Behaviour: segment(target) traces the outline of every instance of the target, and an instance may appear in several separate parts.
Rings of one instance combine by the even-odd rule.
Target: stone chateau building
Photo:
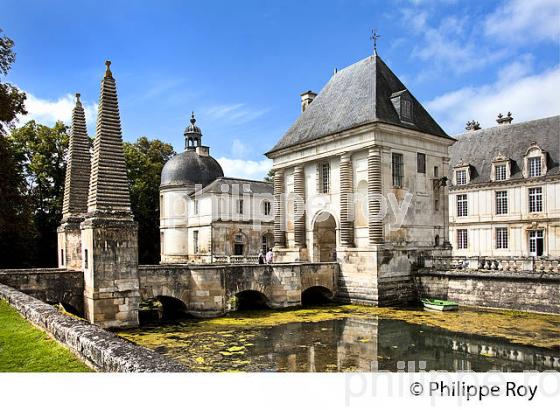
[[[453,255],[464,257],[502,257],[560,256],[560,115],[512,125],[511,113],[504,117],[500,115],[497,121],[499,126],[480,130],[476,122],[468,122],[466,134],[457,136],[458,141],[449,149],[451,159],[449,173],[451,183],[449,196],[450,220],[450,237],[453,248]]]
[[[161,176],[160,203],[161,263],[181,263],[194,262],[199,263],[255,261],[260,250],[265,251],[273,246],[272,185],[267,182],[225,177],[220,165],[209,153],[209,147],[202,145],[202,130],[197,126],[193,113],[190,124],[185,130],[185,150],[172,158],[165,164]]]
[[[442,254],[449,253],[447,238],[447,195],[444,177],[449,166],[448,147],[456,141],[448,136],[378,55],[374,54],[335,73],[320,93],[307,92],[302,95],[302,113],[286,133],[266,155],[273,160],[274,192],[278,203],[274,227],[275,257],[278,262],[315,262],[338,261],[340,265],[339,293],[352,301],[380,304],[409,300],[414,292],[410,269],[424,256],[436,252]],[[391,212],[390,198],[401,204],[408,194],[412,194],[412,201],[402,225],[397,223],[396,216],[390,212],[385,219],[375,217],[386,205]],[[297,213],[294,194],[305,200],[305,211]]]

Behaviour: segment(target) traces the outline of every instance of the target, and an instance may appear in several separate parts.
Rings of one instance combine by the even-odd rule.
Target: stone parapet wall
[[[84,277],[83,272],[57,268],[34,268],[32,269],[4,269],[0,270],[0,283],[9,286],[33,297],[48,303],[60,303],[64,304],[66,308],[71,307],[79,314],[83,314],[83,305]]]
[[[5,285],[0,285],[0,299],[6,300],[21,314],[34,325],[47,332],[55,339],[70,349],[95,370],[106,372],[182,372],[190,370],[181,364],[156,353],[127,341],[109,332],[87,322],[64,314],[54,307]]]
[[[505,272],[490,272],[470,271],[466,272],[446,271],[435,271],[433,272],[422,272],[416,275],[416,282],[420,297],[446,299],[456,301],[461,305],[485,307],[560,314],[560,275],[553,274],[525,272],[521,273]]]

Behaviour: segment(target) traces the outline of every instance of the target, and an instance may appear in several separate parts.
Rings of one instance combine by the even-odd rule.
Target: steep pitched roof
[[[450,138],[414,97],[410,94],[413,105],[414,122],[402,122],[390,98],[400,95],[406,88],[403,84],[381,59],[378,55],[368,57],[335,73],[310,105],[298,118],[281,139],[267,154],[288,147],[313,140],[362,125],[377,122],[392,124],[446,138]]]
[[[560,174],[560,116],[546,118],[515,124],[498,126],[465,133],[457,136],[457,142],[450,147],[450,164],[449,175],[452,175],[453,167],[462,161],[471,165],[471,183],[485,183],[491,181],[490,176],[493,159],[500,154],[512,160],[511,167],[511,179],[519,179],[523,178],[522,174],[523,158],[533,141],[543,150],[547,152],[547,175]]]

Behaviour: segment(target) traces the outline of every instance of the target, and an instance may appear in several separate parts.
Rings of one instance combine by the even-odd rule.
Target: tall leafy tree
[[[159,213],[159,191],[161,172],[164,165],[175,153],[172,146],[159,140],[150,140],[145,137],[141,137],[134,143],[124,143],[124,153],[127,166],[130,189],[132,210],[139,225],[139,262],[145,264],[159,262],[160,254]]]
[[[20,165],[26,181],[28,202],[30,201],[34,211],[33,219],[37,235],[36,245],[38,266],[56,266],[56,231],[62,216],[62,209],[65,169],[65,157],[68,147],[69,138],[68,127],[59,121],[52,127],[39,124],[34,121],[30,121],[23,126],[12,131],[8,138],[14,150],[16,159]]]
[[[33,222],[31,205],[26,196],[26,185],[21,165],[16,159],[14,150],[6,136],[7,129],[16,122],[18,115],[23,115],[27,113],[24,106],[25,94],[14,86],[3,81],[15,61],[14,42],[6,36],[1,35],[2,31],[0,28],[0,250],[0,267],[6,267],[10,268],[32,266],[35,261],[34,252],[35,230]]]

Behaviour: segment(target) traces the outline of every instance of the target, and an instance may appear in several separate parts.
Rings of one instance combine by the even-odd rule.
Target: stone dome
[[[205,186],[217,179],[224,176],[223,170],[220,165],[213,157],[199,155],[195,150],[187,149],[187,150],[173,157],[164,165],[161,176],[161,188],[201,184]]]
[[[173,157],[164,165],[161,175],[160,188],[185,186],[194,188],[194,185],[199,184],[205,186],[217,179],[224,176],[223,170],[220,165],[214,158],[210,156],[208,147],[202,146],[201,141],[202,133],[199,127],[195,125],[194,111],[190,120],[190,124],[185,130],[185,151]]]

